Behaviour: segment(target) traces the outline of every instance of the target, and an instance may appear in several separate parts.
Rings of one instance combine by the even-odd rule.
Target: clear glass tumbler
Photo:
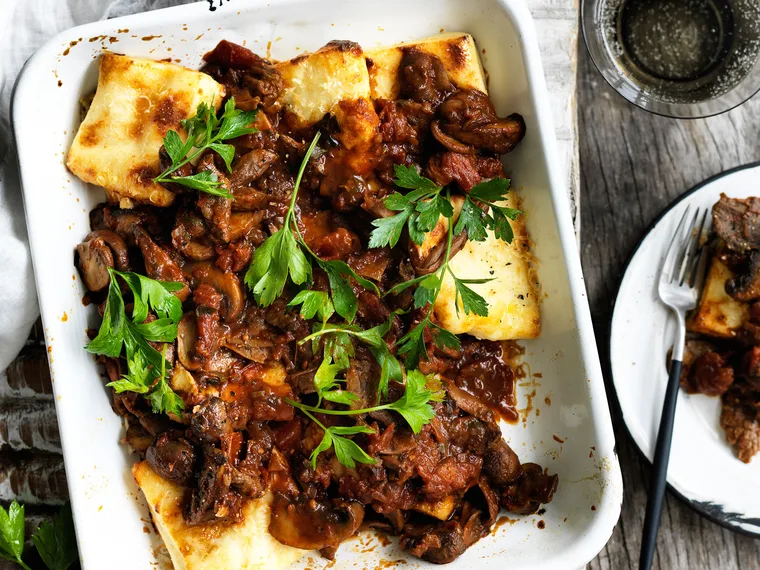
[[[647,111],[676,118],[696,118],[719,114],[740,105],[760,90],[760,0],[583,0],[581,8],[582,29],[587,48],[595,65],[607,82],[624,98]]]

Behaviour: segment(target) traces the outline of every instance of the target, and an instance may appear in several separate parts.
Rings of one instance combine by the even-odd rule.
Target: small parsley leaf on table
[[[24,507],[14,500],[9,506],[7,511],[0,505],[0,557],[16,563],[28,570],[30,569],[21,559],[24,547]]]
[[[77,550],[73,519],[70,506],[66,505],[54,516],[52,522],[42,522],[32,537],[33,542],[40,556],[49,570],[67,570],[77,559]]]

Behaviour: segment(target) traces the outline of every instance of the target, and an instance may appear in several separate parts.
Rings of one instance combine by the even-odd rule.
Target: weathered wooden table
[[[579,51],[578,95],[581,189],[581,233],[582,259],[597,341],[605,373],[616,432],[617,446],[624,477],[624,500],[621,518],[608,545],[589,567],[595,570],[621,570],[637,568],[650,464],[641,458],[627,434],[611,390],[607,357],[611,310],[627,257],[644,231],[661,210],[696,183],[725,169],[760,159],[760,96],[727,114],[703,120],[680,121],[651,115],[627,103],[612,90],[597,73],[582,44]],[[707,570],[760,569],[760,541],[727,530],[703,518],[669,493],[664,508],[654,568],[661,570]]]
[[[697,121],[677,121],[651,116],[629,105],[608,88],[589,61],[582,43],[577,47],[577,7],[574,0],[528,0],[536,23],[548,86],[551,94],[561,159],[567,169],[570,193],[580,210],[582,256],[599,348],[606,369],[608,320],[625,258],[648,223],[674,198],[705,177],[739,164],[760,159],[760,97],[721,117]],[[0,377],[0,501],[7,502],[16,497],[27,504],[28,532],[68,497],[43,337],[38,325],[18,359]],[[655,569],[725,569],[760,570],[760,541],[732,533],[700,517],[670,495],[666,502]],[[648,465],[633,449],[612,399],[620,457],[625,485],[625,499],[622,516],[608,545],[590,565],[593,570],[636,568],[644,513]],[[0,559],[0,569],[11,568]],[[576,60],[579,65],[576,90]],[[182,0],[166,0],[174,5]]]

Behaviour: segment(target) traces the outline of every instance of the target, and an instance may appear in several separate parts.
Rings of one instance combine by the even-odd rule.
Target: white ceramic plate
[[[658,218],[637,247],[623,277],[615,304],[611,326],[610,357],[614,385],[628,431],[643,454],[652,460],[667,380],[666,356],[672,344],[676,322],[671,312],[659,300],[656,289],[661,261],[670,244],[676,228],[687,206],[711,208],[723,192],[731,197],[742,198],[760,195],[760,165],[754,164],[725,172],[705,181],[682,196]],[[710,519],[729,528],[760,536],[760,458],[747,465],[736,458],[719,424],[720,398],[687,394],[680,390],[667,481],[673,490],[690,505]]]
[[[102,190],[83,184],[64,169],[64,157],[79,124],[79,97],[95,90],[98,56],[105,49],[160,59],[169,57],[197,69],[201,56],[223,38],[242,43],[276,59],[287,59],[337,38],[357,40],[366,48],[435,34],[442,30],[471,32],[477,41],[490,75],[490,93],[500,114],[520,112],[527,123],[527,136],[505,163],[524,199],[545,293],[542,338],[524,343],[532,372],[541,372],[518,386],[518,401],[525,420],[503,431],[523,462],[535,461],[560,475],[559,489],[544,513],[502,525],[459,558],[452,568],[578,568],[595,556],[608,539],[619,516],[622,483],[574,235],[561,163],[557,158],[548,99],[532,19],[522,2],[515,0],[384,0],[381,8],[371,0],[273,0],[269,2],[237,0],[209,12],[206,2],[83,26],[54,37],[28,63],[16,87],[13,110],[30,240],[52,373],[70,493],[84,569],[149,569],[160,541],[151,530],[147,511],[129,472],[134,459],[120,442],[123,426],[110,409],[109,398],[92,357],[83,350],[86,327],[97,322],[95,309],[82,307],[83,287],[73,265],[73,249],[88,231],[88,211],[104,198]],[[393,544],[384,548],[369,534],[342,546],[338,554],[339,568],[373,568],[385,560],[407,559],[406,569],[431,566],[407,556]],[[316,555],[305,557],[298,567],[322,568],[328,563]]]

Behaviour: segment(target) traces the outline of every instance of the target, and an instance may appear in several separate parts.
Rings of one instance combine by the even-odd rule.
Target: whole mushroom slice
[[[261,210],[256,212],[236,212],[231,214],[229,228],[229,241],[234,242],[242,238],[247,237],[252,230],[261,223],[265,212]]]
[[[78,255],[78,265],[85,285],[89,291],[99,291],[105,288],[110,282],[108,268],[115,268],[121,271],[129,271],[129,261],[126,242],[117,234],[108,230],[97,230],[88,234],[83,242],[75,248]]]
[[[241,156],[233,166],[233,170],[230,176],[230,186],[233,192],[249,186],[253,182],[262,176],[277,159],[277,154],[271,151],[264,149],[255,149]]]
[[[197,261],[202,261],[211,259],[216,256],[215,248],[208,238],[208,229],[204,220],[192,212],[182,212],[177,215],[177,222],[171,233],[173,246],[187,258]]]
[[[197,327],[195,314],[192,312],[186,312],[178,325],[177,346],[177,352],[178,358],[182,366],[187,370],[191,371],[198,370],[202,364],[198,360],[194,358],[195,345],[197,340]]]
[[[184,274],[193,289],[202,284],[209,285],[222,295],[223,299],[220,309],[220,314],[223,320],[227,322],[236,320],[241,314],[245,305],[245,294],[239,279],[233,272],[225,272],[209,261],[187,263],[184,268]]]
[[[358,502],[336,499],[331,501],[308,499],[304,493],[294,498],[278,492],[274,497],[271,507],[269,531],[278,541],[289,546],[308,550],[339,546],[342,542],[355,534],[364,519],[364,507]]]

